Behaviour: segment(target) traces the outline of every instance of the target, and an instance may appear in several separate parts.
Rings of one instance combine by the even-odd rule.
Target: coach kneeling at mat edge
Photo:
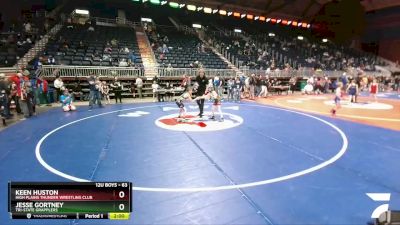
[[[206,77],[205,76],[204,71],[200,70],[199,73],[200,74],[196,77],[196,81],[198,85],[196,96],[203,96],[205,93],[207,87],[208,81]],[[201,119],[203,115],[204,103],[205,100],[203,99],[200,99],[196,100],[197,103],[200,111],[198,116],[199,116]]]

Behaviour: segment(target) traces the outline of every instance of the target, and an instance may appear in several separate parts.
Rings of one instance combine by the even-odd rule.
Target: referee
[[[208,81],[206,77],[205,76],[204,71],[200,70],[198,76],[196,77],[196,81],[198,84],[197,92],[196,96],[200,96],[204,95],[207,87]],[[204,103],[205,99],[200,99],[195,101],[197,102],[200,111],[198,115],[201,119],[203,116]]]

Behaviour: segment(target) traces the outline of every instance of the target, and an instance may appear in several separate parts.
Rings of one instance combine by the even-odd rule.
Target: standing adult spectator
[[[1,73],[0,76],[0,108],[2,108],[2,114],[3,118],[10,118],[11,116],[9,105],[9,95],[10,93],[9,86],[4,73]]]
[[[113,82],[110,84],[112,85],[110,85],[113,90],[115,99],[115,102],[118,103],[118,98],[121,104],[122,102],[122,94],[123,86],[120,81],[119,81],[117,77],[115,77]]]
[[[255,74],[252,74],[250,78],[249,79],[249,98],[250,100],[254,100],[255,98],[255,86],[257,81],[256,80]]]
[[[47,80],[40,78],[38,78],[37,81],[38,88],[39,94],[38,100],[37,100],[39,104],[41,104],[43,103],[49,106],[50,105],[49,102],[47,95],[48,93],[48,84]]]
[[[28,118],[32,116],[34,112],[33,111],[32,99],[31,90],[31,83],[28,81],[24,81],[21,88],[20,105],[21,108],[24,115],[24,119]]]
[[[259,75],[257,78],[257,76],[255,77],[256,81],[255,92],[255,96],[260,96],[260,94],[262,90],[261,91],[262,87],[261,88],[262,84],[262,79],[263,81],[262,75]]]
[[[324,88],[324,92],[326,95],[329,91],[329,88],[331,81],[328,77],[329,76],[325,76],[324,79],[325,79]]]
[[[296,87],[297,78],[293,76],[293,77],[290,78],[289,83],[289,90],[293,95],[294,93],[294,91]]]
[[[153,101],[156,102],[156,97],[158,97],[158,91],[159,87],[158,83],[154,80],[152,85],[153,97]]]
[[[55,78],[53,85],[54,83],[54,87],[56,90],[56,102],[59,102],[59,99],[62,94],[63,93],[61,89],[64,85],[64,84],[60,76],[61,75],[56,75],[56,80]]]
[[[228,101],[233,101],[234,99],[234,81],[233,77],[230,77],[227,82],[227,92],[228,96],[227,97]]]
[[[10,92],[11,98],[14,102],[16,106],[16,110],[18,114],[22,114],[22,111],[20,102],[22,95],[22,88],[24,85],[24,83],[25,81],[23,76],[22,73],[17,73],[17,74],[10,77],[9,80],[12,82],[11,87],[11,94]]]
[[[236,76],[235,80],[234,81],[234,86],[233,90],[234,94],[234,101],[236,102],[240,102],[241,96],[241,91],[243,87],[243,83],[239,76]]]
[[[93,75],[92,75],[88,78],[89,86],[89,91],[90,89],[89,98],[89,111],[93,109],[93,105],[97,103],[100,108],[103,107],[101,101],[101,95],[100,91],[101,85],[100,80]]]
[[[223,95],[223,82],[221,78],[220,79],[219,74],[217,74],[217,75],[214,79],[214,84],[213,82],[214,90],[216,90],[216,91],[219,97],[220,95],[221,99]]]
[[[263,98],[267,97],[268,93],[267,86],[267,80],[265,79],[260,79],[261,90],[258,96],[259,97],[263,97]]]
[[[130,86],[130,90],[134,99],[136,97],[136,93],[135,82],[132,81]]]
[[[208,79],[206,78],[203,70],[200,70],[198,76],[196,77],[196,81],[198,85],[197,92],[196,96],[203,96],[205,93],[207,87],[208,81]],[[196,101],[199,108],[199,112],[198,116],[201,118],[203,117],[204,103],[205,100],[203,98],[196,100]]]
[[[135,84],[137,88],[139,96],[139,98],[143,99],[141,98],[144,96],[142,96],[143,80],[139,77],[137,77]]]
[[[82,100],[83,98],[83,94],[81,86],[79,81],[76,82],[78,83],[75,83],[72,89],[72,93],[73,101],[77,101],[77,99]]]

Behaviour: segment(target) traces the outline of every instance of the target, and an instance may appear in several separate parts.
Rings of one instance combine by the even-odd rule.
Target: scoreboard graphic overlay
[[[129,182],[85,182],[81,183],[73,182],[16,182],[9,182],[8,186],[9,196],[9,203],[8,210],[12,219],[113,219],[120,220],[129,219],[132,208],[132,184]]]

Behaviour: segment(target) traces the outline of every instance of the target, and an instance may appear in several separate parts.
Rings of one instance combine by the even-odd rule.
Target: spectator
[[[90,32],[94,32],[95,30],[93,26],[89,26],[88,31]]]
[[[55,65],[56,64],[55,59],[52,55],[50,55],[47,60],[48,64],[51,65]]]
[[[36,70],[37,70],[37,69],[42,67],[42,64],[41,59],[42,59],[40,56],[39,58],[35,58],[33,65],[33,69]]]
[[[234,101],[236,102],[240,102],[241,92],[241,91],[243,87],[243,83],[239,76],[236,76],[235,80],[234,81],[234,90],[233,88],[234,94]]]
[[[162,51],[163,54],[168,53],[169,53],[169,50],[166,44],[163,44]]]
[[[228,101],[233,101],[234,99],[234,81],[233,77],[230,77],[227,82],[227,95],[228,95],[227,97]]]
[[[115,102],[118,103],[118,98],[121,104],[122,102],[122,96],[123,86],[121,82],[119,81],[117,77],[115,77],[113,83],[111,85],[112,88],[115,96]]]
[[[164,36],[163,41],[165,43],[169,43],[169,40],[167,36]]]
[[[63,93],[60,97],[60,99],[62,106],[64,112],[73,111],[77,110],[76,109],[76,108],[73,104],[73,98],[70,94],[67,88],[63,88]]]
[[[64,84],[60,76],[58,75],[56,75],[56,79],[54,81],[53,85],[56,90],[56,102],[59,102],[59,99],[62,94],[63,93],[61,89],[64,85]]]
[[[343,85],[343,89],[346,90],[347,88],[347,86],[348,80],[347,75],[345,71],[340,78],[339,79],[339,80],[342,84]]]
[[[80,101],[81,99],[82,101],[82,96],[83,94],[81,86],[79,82],[78,82],[74,84],[72,91],[72,96],[74,101],[77,101],[78,97]]]
[[[11,115],[9,105],[9,95],[10,93],[9,86],[4,73],[1,73],[0,76],[0,106],[2,113],[2,117],[5,119],[7,119],[11,117]]]
[[[112,47],[116,47],[118,45],[118,41],[114,38],[110,41]]]
[[[136,96],[135,83],[136,82],[131,82],[130,90],[133,96],[134,99]]]
[[[136,63],[136,57],[133,50],[129,53],[129,55],[128,56],[130,61],[132,62],[130,63]]]
[[[3,126],[7,126],[6,119],[7,119],[5,110],[6,110],[7,101],[7,97],[4,90],[0,90],[0,117],[2,121]]]
[[[93,105],[97,103],[100,108],[102,108],[103,107],[101,101],[101,91],[100,93],[101,84],[100,80],[93,75],[91,75],[88,79],[90,92],[89,95],[89,110],[90,112],[93,108]]]
[[[112,48],[108,46],[106,48],[105,46],[104,53],[109,54],[113,53],[112,52]]]
[[[252,74],[249,80],[249,96],[250,100],[254,100],[255,98],[255,85],[257,84],[257,80],[256,79],[255,74]]]
[[[16,108],[16,110],[18,114],[22,114],[22,109],[21,111],[19,100],[20,100],[21,88],[21,81],[19,76],[18,74],[13,76],[12,76],[8,79],[11,81],[10,88],[10,97],[9,106],[11,102],[11,100],[14,101]],[[22,77],[22,74],[21,75]]]
[[[47,104],[45,105],[49,106],[52,104],[50,104],[47,96],[48,92],[48,84],[47,80],[40,78],[38,78],[37,81],[38,86],[39,94],[38,100],[39,104]]]
[[[143,97],[142,94],[143,82],[141,78],[139,77],[137,77],[136,80],[135,84],[137,88],[139,96],[139,98],[143,99],[141,98]]]
[[[223,83],[222,79],[219,78],[219,74],[216,75],[218,76],[214,77],[214,84],[213,82],[214,89],[217,93],[219,97],[220,95],[221,99],[223,95],[222,96],[223,88]]]
[[[124,58],[120,60],[122,61],[119,62],[119,67],[127,67],[128,65],[128,63],[126,62]]]
[[[27,33],[31,33],[31,29],[32,27],[30,23],[31,22],[26,22],[28,23],[24,23],[23,27],[24,25],[24,31]]]
[[[24,119],[31,117],[34,113],[34,110],[32,101],[33,97],[31,87],[31,83],[27,81],[26,81],[22,83],[21,91],[20,106],[24,115]]]
[[[267,81],[266,79],[262,79],[260,78],[261,91],[260,92],[258,96],[259,97],[263,97],[263,98],[267,97],[268,93],[267,85]]]
[[[289,90],[293,95],[294,93],[295,88],[296,90],[296,86],[297,78],[295,77],[291,77],[289,81]]]
[[[159,86],[155,80],[154,80],[152,85],[153,95],[153,101],[156,102],[156,98],[158,94],[157,92],[159,87]]]

